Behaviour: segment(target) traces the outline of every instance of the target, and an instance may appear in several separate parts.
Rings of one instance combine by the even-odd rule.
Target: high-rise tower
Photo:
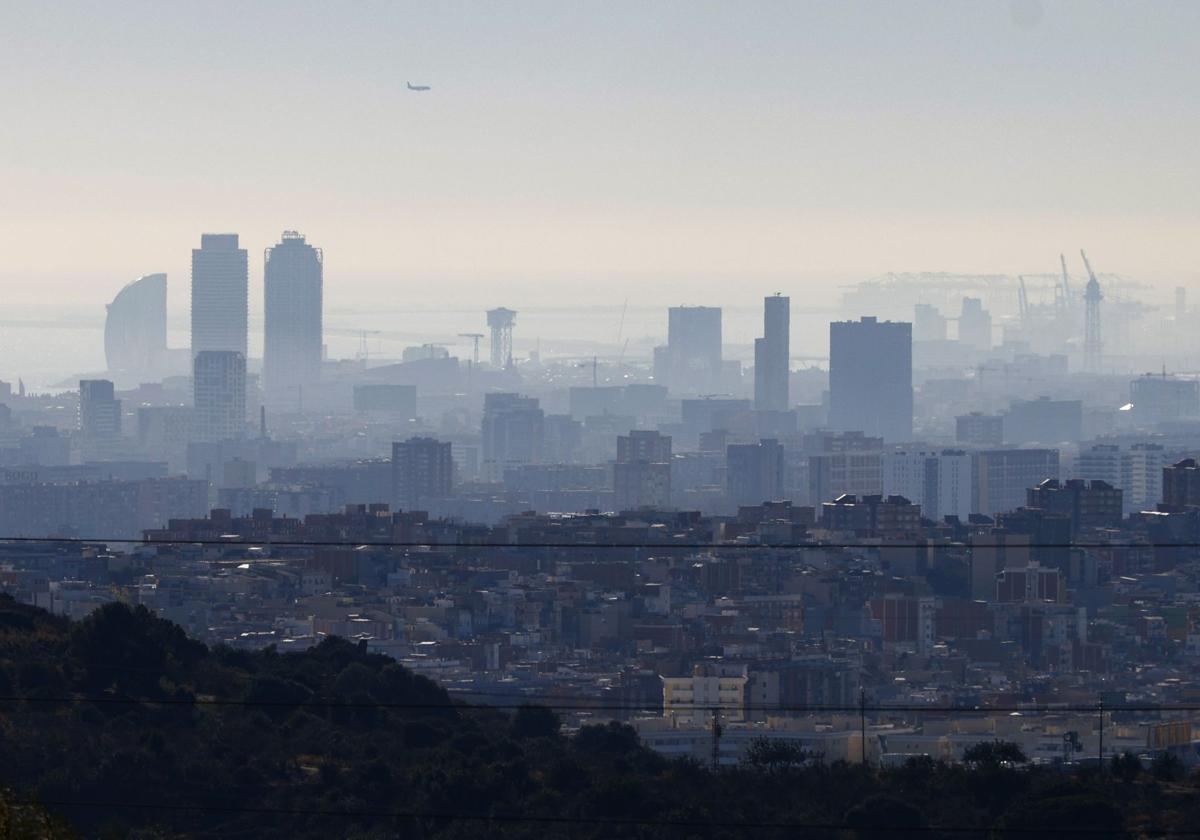
[[[154,381],[165,375],[167,354],[166,322],[167,276],[161,273],[146,275],[126,285],[107,307],[104,341],[107,366],[110,372],[123,375],[135,383]]]
[[[323,252],[306,243],[304,236],[294,231],[285,231],[279,244],[266,249],[264,273],[264,340],[263,373],[265,390],[274,399],[299,400],[298,388],[319,380],[322,352]]]
[[[232,351],[247,356],[248,288],[248,263],[246,250],[238,248],[238,234],[202,234],[201,248],[192,250],[191,319],[191,341],[193,358],[202,351]]]
[[[755,340],[755,408],[759,410],[787,411],[789,403],[790,310],[790,298],[778,294],[764,298],[764,337]]]
[[[246,404],[246,358],[239,353],[230,351],[201,351],[195,354],[193,366],[194,411],[193,438],[198,441],[212,442],[243,438],[246,432],[247,409]]]
[[[722,377],[722,309],[718,307],[692,306],[676,306],[668,309],[668,344],[655,350],[655,378],[658,384],[666,385],[676,393],[701,393],[719,391]]]
[[[911,441],[913,417],[912,361],[912,328],[910,323],[881,322],[874,317],[863,317],[860,321],[832,322],[830,326],[830,426],[837,431],[861,431],[870,436],[882,437],[888,442]]]

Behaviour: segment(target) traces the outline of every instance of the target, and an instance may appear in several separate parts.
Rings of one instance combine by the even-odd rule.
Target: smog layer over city
[[[656,838],[1189,837],[1200,823],[1200,592],[1200,49],[1200,3],[1169,0],[1008,0],[359,2],[6,2],[0,17],[0,703],[0,806],[5,838]]]

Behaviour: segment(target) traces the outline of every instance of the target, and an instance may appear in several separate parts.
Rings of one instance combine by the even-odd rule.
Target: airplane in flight
[[[414,85],[410,82],[407,82],[407,89],[411,91],[429,91],[431,88],[427,85]]]

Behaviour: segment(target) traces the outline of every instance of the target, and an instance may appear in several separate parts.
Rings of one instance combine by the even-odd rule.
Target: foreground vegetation
[[[0,597],[0,785],[11,791],[0,803],[0,813],[45,821],[46,828],[7,836],[70,836],[31,802],[88,837],[469,838],[657,838],[962,836],[965,828],[1019,835],[1023,829],[1110,836],[1145,836],[1200,826],[1200,787],[1169,762],[1150,773],[1124,758],[1106,772],[1019,768],[1004,749],[983,749],[969,767],[918,761],[890,770],[816,764],[760,744],[744,765],[717,773],[694,763],[665,759],[641,747],[631,728],[616,724],[587,727],[567,738],[559,734],[557,718],[546,709],[526,708],[513,714],[455,703],[442,689],[386,658],[344,640],[328,639],[310,652],[287,654],[209,649],[143,609],[110,604],[77,624]]]

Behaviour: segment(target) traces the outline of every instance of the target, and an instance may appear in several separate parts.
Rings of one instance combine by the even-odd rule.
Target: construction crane
[[[1061,275],[1061,308],[1065,310],[1069,310],[1071,305],[1071,295],[1068,272],[1064,254],[1060,253]],[[1056,291],[1056,299],[1060,297]]]
[[[1090,281],[1096,281],[1096,277],[1093,271],[1087,256],[1085,250],[1081,249],[1080,252],[1086,270]]]
[[[1027,334],[1031,332],[1031,316],[1025,279],[1022,275],[1019,275],[1019,287],[1018,294],[1019,314],[1022,330]]]
[[[376,330],[360,330],[360,338],[359,349],[357,355],[357,360],[362,362],[365,366],[369,361],[369,355],[368,336],[377,335],[382,331]]]
[[[582,368],[591,367],[592,371],[592,385],[593,389],[598,387],[598,356],[593,356],[590,362],[577,363],[575,367]]]
[[[460,337],[469,338],[473,340],[473,351],[472,362],[475,367],[479,364],[479,351],[480,341],[484,336],[484,334],[476,333],[461,333],[457,335]]]
[[[1085,252],[1082,248],[1080,252],[1089,278],[1085,292],[1084,355],[1085,369],[1091,372],[1099,372],[1101,364],[1103,347],[1101,335],[1100,304],[1102,297],[1100,286]]]

